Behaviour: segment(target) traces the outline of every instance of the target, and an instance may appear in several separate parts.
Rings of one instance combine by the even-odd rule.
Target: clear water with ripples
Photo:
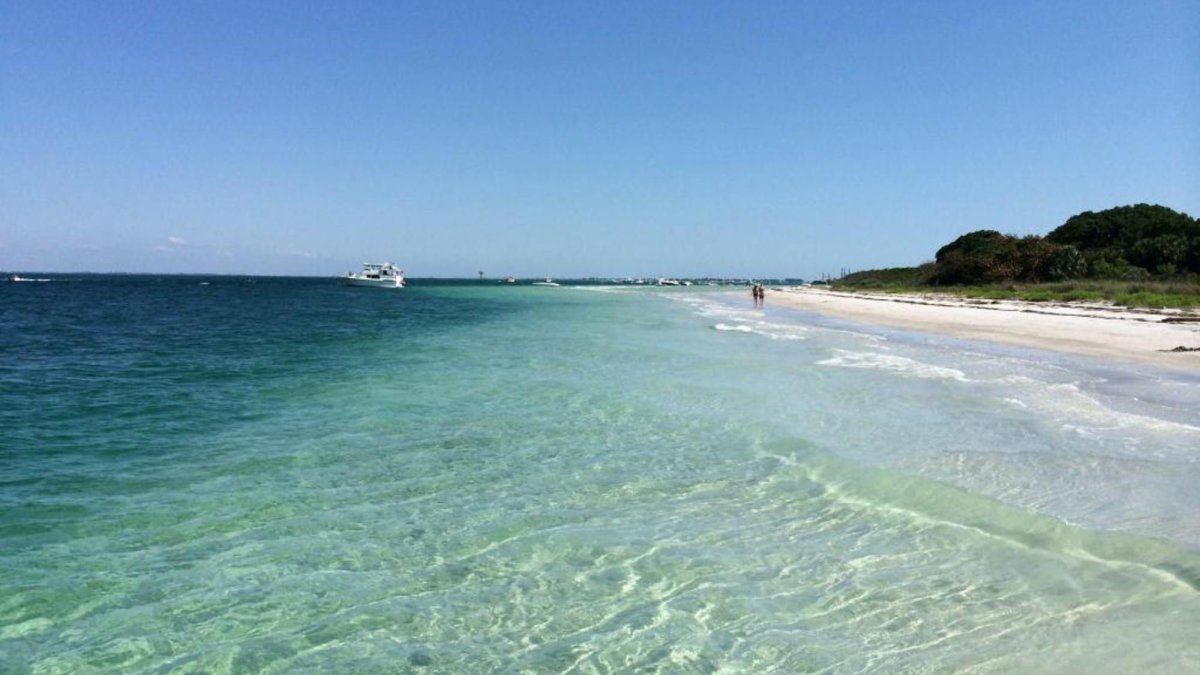
[[[79,276],[0,289],[0,672],[69,672],[1186,672],[1200,669],[1200,377],[867,327],[776,308],[755,309],[743,291],[425,283],[400,291],[345,288],[317,279]]]

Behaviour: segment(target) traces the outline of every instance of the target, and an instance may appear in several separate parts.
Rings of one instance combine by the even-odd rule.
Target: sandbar
[[[1200,370],[1200,351],[1171,350],[1200,348],[1200,322],[1165,322],[1197,317],[1197,313],[1174,310],[1132,309],[1097,303],[1049,303],[1002,300],[979,300],[936,294],[896,294],[836,291],[823,288],[776,288],[766,297],[768,303],[860,322],[969,339],[986,341],[1183,370]]]

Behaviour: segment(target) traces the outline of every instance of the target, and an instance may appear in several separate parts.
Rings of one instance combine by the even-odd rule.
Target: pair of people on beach
[[[755,283],[752,288],[752,296],[755,306],[762,306],[765,298],[765,289],[761,283]]]

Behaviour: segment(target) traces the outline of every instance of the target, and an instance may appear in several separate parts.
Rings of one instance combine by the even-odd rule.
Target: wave
[[[1200,555],[1168,541],[1133,534],[1090,531],[1054,517],[936,481],[902,474],[893,470],[863,466],[808,448],[798,451],[786,441],[774,441],[761,448],[762,457],[779,463],[770,481],[799,481],[809,486],[797,492],[877,513],[871,520],[899,519],[920,532],[933,528],[950,528],[971,537],[986,538],[1013,550],[1053,556],[1067,562],[1098,582],[1120,576],[1135,584],[1166,582],[1169,587],[1190,592],[1200,591]]]
[[[856,352],[835,348],[835,356],[815,362],[819,365],[850,368],[881,370],[923,379],[939,379],[965,382],[969,380],[962,371],[955,369],[920,362],[913,359],[896,355],[877,352]]]
[[[758,334],[773,340],[798,341],[807,339],[810,333],[847,335],[856,340],[879,346],[888,341],[886,336],[832,327],[812,325],[807,323],[791,322],[767,321],[768,313],[760,309],[745,308],[716,300],[712,296],[664,294],[670,300],[690,305],[696,315],[705,318],[718,320],[717,324],[710,327],[716,330]],[[747,326],[748,328],[734,328],[734,324]]]
[[[720,331],[728,331],[750,333],[754,332],[749,326],[743,325],[731,325],[720,323],[713,326],[714,329]]]
[[[1166,419],[1149,414],[1116,409],[1084,391],[1080,382],[1051,382],[1024,375],[1012,374],[989,378],[972,378],[960,369],[931,364],[891,353],[863,352],[835,349],[832,357],[817,361],[817,365],[885,371],[908,377],[952,381],[982,386],[999,387],[996,398],[1013,408],[1030,412],[1058,423],[1062,429],[1085,436],[1110,435],[1115,432],[1136,430],[1180,434],[1200,434],[1200,426]]]
[[[1008,375],[990,379],[966,380],[970,382],[1004,386],[1008,390],[1002,398],[1008,405],[1024,410],[1032,410],[1048,416],[1061,423],[1063,429],[1090,437],[1098,433],[1137,429],[1161,432],[1193,434],[1200,433],[1200,426],[1140,413],[1120,410],[1111,407],[1084,391],[1081,381],[1063,382],[1049,382],[1022,375]]]
[[[734,332],[759,335],[774,340],[797,341],[806,339],[810,327],[794,323],[783,323],[764,320],[766,313],[759,309],[746,309],[715,300],[710,297],[692,295],[688,296],[670,296],[670,299],[690,306],[696,315],[704,318],[717,319],[717,323],[711,326],[715,331]]]
[[[575,290],[591,292],[603,294],[627,294],[635,291],[636,287],[624,285],[597,286],[585,285],[573,285],[566,287],[571,290]]]
[[[719,332],[762,336],[773,340],[798,341],[837,332],[872,341],[861,350],[834,348],[832,356],[816,361],[815,365],[880,371],[908,378],[962,383],[981,387],[981,393],[1011,408],[1056,424],[1061,430],[1087,437],[1147,431],[1154,433],[1197,435],[1200,429],[1185,416],[1181,422],[1157,415],[1170,413],[1134,398],[1133,410],[1120,410],[1085,390],[1087,377],[1061,365],[966,351],[955,351],[955,366],[936,364],[897,354],[882,343],[887,339],[869,334],[816,326],[765,320],[765,312],[735,306],[701,295],[671,297],[676,301],[690,305],[697,315],[717,320],[709,326]]]
[[[1109,431],[1141,428],[1159,431],[1193,433],[1200,433],[1200,427],[1150,416],[1117,410],[1107,407],[1100,401],[1084,393],[1077,383],[1044,384],[1045,396],[1038,396],[1039,404],[1065,417],[1069,422],[1064,424],[1064,428],[1085,435],[1100,431]]]
[[[712,326],[717,331],[737,332],[764,336],[774,340],[805,340],[807,331],[804,327],[782,324],[777,324],[766,322],[754,322],[752,323],[740,323],[734,324],[718,323]]]
[[[690,306],[697,315],[704,317],[724,317],[750,319],[757,319],[763,317],[764,313],[760,310],[737,307],[705,297],[697,296],[678,296],[674,294],[664,294],[661,296]]]

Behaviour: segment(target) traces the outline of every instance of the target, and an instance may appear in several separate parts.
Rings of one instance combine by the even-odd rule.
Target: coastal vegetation
[[[1200,220],[1160,205],[1139,204],[1077,214],[1044,236],[1032,235],[1021,237],[992,230],[976,230],[963,235],[937,250],[933,261],[917,266],[862,271],[844,276],[833,285],[847,289],[899,292],[944,292],[985,299],[1016,299],[1032,301],[1105,301],[1128,306],[1189,308],[1200,307]]]

